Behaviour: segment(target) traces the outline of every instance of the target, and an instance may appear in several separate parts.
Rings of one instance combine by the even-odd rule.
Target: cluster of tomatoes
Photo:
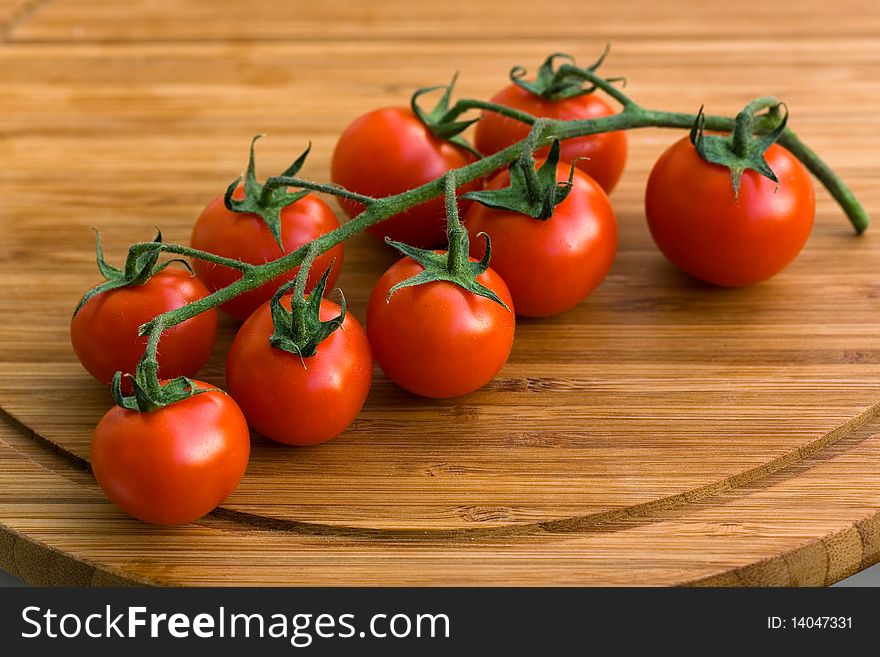
[[[456,244],[470,250],[474,291],[448,278],[419,280],[428,261],[447,268],[447,214],[442,197],[431,199],[367,229],[376,236],[410,246],[374,285],[367,311],[366,329],[340,304],[322,297],[326,285],[334,286],[345,257],[342,243],[317,256],[302,276],[305,291],[321,295],[319,304],[276,291],[296,278],[296,269],[223,304],[220,309],[242,323],[227,356],[226,371],[228,394],[198,380],[192,383],[198,393],[146,412],[124,405],[111,408],[94,431],[91,460],[95,476],[112,501],[133,516],[152,523],[173,524],[195,520],[219,505],[236,487],[246,468],[250,449],[249,426],[270,439],[293,445],[315,445],[342,433],[360,411],[370,389],[374,360],[395,383],[414,394],[440,398],[467,394],[491,380],[507,360],[514,338],[514,314],[544,318],[575,307],[600,284],[612,265],[617,247],[617,224],[608,195],[623,172],[628,144],[623,131],[567,139],[552,155],[546,148],[535,153],[536,168],[556,168],[553,184],[565,189],[564,199],[539,218],[463,195],[510,188],[513,169],[460,186],[457,206],[470,238]],[[645,208],[651,232],[663,253],[686,272],[717,285],[748,285],[776,273],[798,253],[812,226],[813,196],[809,174],[785,149],[771,144],[765,154],[779,184],[752,170],[745,171],[735,195],[728,168],[704,160],[687,137],[662,154],[649,177]],[[484,112],[475,129],[475,148],[441,137],[411,108],[385,108],[360,116],[341,135],[332,159],[332,182],[355,193],[379,199],[413,189],[476,160],[525,139],[530,126],[493,112]],[[70,325],[73,347],[82,364],[97,379],[109,385],[117,372],[134,373],[147,345],[137,328],[159,315],[199,300],[232,283],[243,274],[231,266],[195,259],[194,275],[182,268],[159,267],[138,284],[114,286],[86,299]],[[253,147],[248,179],[209,203],[194,224],[191,247],[233,260],[260,266],[339,228],[337,216],[319,196],[299,194],[267,214],[248,210],[260,190],[253,177]],[[159,379],[195,376],[211,354],[217,327],[216,310],[210,309],[164,331],[156,356]],[[595,92],[555,98],[515,81],[492,98],[494,103],[552,119],[590,119],[615,113]],[[290,336],[301,335],[309,326],[322,328],[321,341],[305,354]],[[364,209],[356,200],[342,199],[342,208],[352,218]],[[491,239],[491,268],[476,265]],[[99,249],[99,264],[106,277],[122,275],[105,264]]]

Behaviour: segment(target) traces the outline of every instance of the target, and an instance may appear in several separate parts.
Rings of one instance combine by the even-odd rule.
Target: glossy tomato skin
[[[191,247],[256,265],[277,259],[283,255],[265,222],[255,214],[233,212],[227,209],[222,196],[214,199],[203,211],[194,225],[191,240]],[[339,221],[328,205],[318,197],[310,194],[281,210],[281,235],[284,253],[291,252],[306,243],[339,227]],[[299,268],[294,269],[255,289],[238,296],[222,305],[221,309],[239,321],[246,319],[255,309],[268,300],[283,283],[294,278]],[[232,283],[241,276],[240,271],[194,258],[194,270],[212,292]],[[339,244],[316,258],[309,273],[307,291],[314,286],[331,262],[335,263],[328,279],[328,289],[333,289],[343,264],[344,246]],[[240,187],[235,194],[236,198],[243,198],[243,191]]]
[[[331,169],[332,181],[352,191],[374,197],[384,197],[400,193],[432,181],[452,169],[457,169],[474,161],[475,157],[465,149],[433,136],[409,108],[384,108],[367,113],[350,124],[339,139],[333,154]],[[374,236],[383,240],[385,236],[422,248],[437,247],[446,243],[446,223],[444,201],[441,195],[367,229]],[[363,210],[363,205],[342,199],[342,205],[348,216],[353,217]],[[459,194],[480,189],[481,182],[475,181],[459,186]],[[459,209],[462,214],[467,211],[471,201],[459,200]]]
[[[492,249],[491,267],[503,278],[511,293],[517,314],[532,317],[546,317],[566,311],[583,301],[603,280],[613,264],[617,245],[617,224],[611,204],[602,188],[586,174],[575,168],[572,189],[564,201],[555,208],[554,213],[548,220],[540,220],[512,211],[492,209],[474,202],[465,220],[471,237],[471,256],[482,257],[485,242],[477,236],[482,231],[490,236]],[[504,170],[488,183],[487,190],[509,186],[509,170]],[[561,162],[557,170],[557,180],[566,181],[570,165]],[[543,160],[538,160],[538,167],[544,164]]]
[[[478,281],[496,293],[509,307],[509,311],[493,301],[473,294],[452,283],[441,281],[399,289],[386,301],[389,291],[394,285],[419,273],[423,267],[409,258],[403,258],[390,267],[375,285],[369,301],[367,315],[367,332],[374,357],[385,374],[399,386],[418,395],[435,398],[455,397],[474,391],[489,382],[506,362],[513,344],[515,322],[511,295],[501,277],[490,268],[479,277]]]
[[[196,520],[215,508],[233,492],[246,470],[250,449],[250,438],[245,418],[233,400],[222,391],[215,390],[197,394],[192,397],[151,412],[141,413],[116,406],[106,413],[95,428],[91,448],[91,465],[97,481],[111,500],[125,512],[145,522],[162,525],[184,524]],[[196,382],[201,389],[213,387],[203,382]]]
[[[268,342],[273,330],[270,307],[268,303],[257,309],[241,327],[229,351],[226,370],[228,389],[243,411],[251,427],[268,438],[285,444],[302,446],[322,443],[342,433],[358,415],[368,395],[372,379],[372,359],[366,333],[352,313],[347,313],[342,325],[317,347],[315,355],[305,358],[305,367],[298,356],[272,347]],[[322,322],[339,316],[339,305],[323,298],[320,311]],[[290,309],[290,296],[281,300]]]
[[[597,181],[608,194],[614,189],[624,169],[628,150],[627,136],[623,130],[586,136],[561,141],[561,160],[569,162],[576,162],[576,166]],[[603,99],[593,93],[557,101],[550,101],[512,84],[500,91],[492,98],[491,102],[527,112],[535,116],[561,120],[590,119],[613,115],[615,111]],[[525,138],[531,126],[487,110],[476,125],[475,145],[478,151],[486,155],[491,155]],[[546,156],[549,146],[536,152],[538,156]]]
[[[185,270],[171,266],[158,273],[143,285],[121,288],[104,292],[90,299],[71,321],[71,342],[76,355],[87,371],[103,384],[109,384],[117,370],[133,375],[138,361],[144,354],[148,338],[138,336],[138,327],[156,316],[207,296],[209,292],[201,281]],[[210,357],[217,331],[217,313],[211,309],[164,331],[158,352],[159,375],[164,378],[195,375]]]
[[[752,170],[747,170],[742,177],[738,200],[734,197],[729,170],[723,166],[706,162],[698,154],[688,138],[683,138],[674,144],[659,158],[650,174],[646,190],[646,215],[651,233],[658,247],[670,261],[687,273],[703,281],[721,286],[735,287],[749,285],[765,280],[780,271],[796,257],[810,235],[815,213],[815,199],[811,178],[805,167],[784,148],[774,144],[765,152],[765,159],[780,180],[778,184]]]

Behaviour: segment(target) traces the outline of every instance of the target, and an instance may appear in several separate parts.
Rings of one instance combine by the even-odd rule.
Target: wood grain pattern
[[[259,171],[280,170],[311,138],[314,148],[304,174],[326,180],[335,138],[351,119],[374,106],[403,103],[415,87],[443,82],[460,69],[460,94],[485,97],[501,86],[512,63],[534,66],[548,52],[565,49],[587,62],[610,40],[615,41],[607,72],[628,75],[630,93],[644,104],[672,110],[733,113],[751,97],[772,92],[790,103],[794,129],[844,176],[874,216],[880,208],[878,37],[880,12],[869,2],[775,4],[651,3],[561,3],[534,16],[534,3],[319,2],[229,2],[221,13],[212,2],[53,0],[43,3],[0,3],[4,40],[0,48],[0,156],[6,165],[0,173],[0,313],[0,564],[34,583],[289,584],[829,584],[880,559],[880,328],[879,244],[873,230],[855,239],[833,201],[820,192],[816,227],[804,252],[781,276],[751,289],[723,290],[700,285],[671,268],[653,246],[641,213],[644,182],[652,161],[678,134],[653,129],[631,133],[631,161],[613,198],[620,226],[620,252],[609,278],[584,304],[557,319],[520,321],[511,360],[488,387],[462,399],[432,402],[405,394],[379,374],[366,407],[349,432],[321,448],[285,449],[255,435],[252,461],[242,484],[222,508],[194,525],[171,529],[151,528],[126,517],[103,498],[86,465],[91,430],[111,401],[77,364],[68,343],[69,309],[96,277],[90,226],[100,226],[108,254],[121,255],[129,242],[149,237],[157,224],[171,241],[186,241],[195,215],[242,168],[249,136],[260,131]],[[354,313],[362,319],[369,288],[394,257],[363,236],[349,243],[342,283]],[[235,327],[227,321],[204,379],[223,383],[222,359]]]

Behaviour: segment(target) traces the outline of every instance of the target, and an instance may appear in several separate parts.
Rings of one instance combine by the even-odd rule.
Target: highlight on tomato
[[[770,278],[788,265],[798,254],[808,239],[814,221],[815,201],[812,180],[806,168],[787,150],[774,142],[782,135],[787,119],[786,113],[769,134],[751,135],[756,110],[762,108],[762,98],[748,106],[737,118],[735,130],[728,136],[703,134],[705,118],[701,110],[690,136],[677,141],[656,161],[648,180],[645,198],[646,217],[654,240],[667,259],[693,277],[715,285],[733,287],[751,285]],[[780,112],[780,106],[775,101],[769,112]]]
[[[138,335],[139,327],[155,317],[206,297],[210,292],[191,271],[168,266],[180,261],[158,263],[159,249],[149,250],[137,256],[130,255],[123,271],[105,262],[100,236],[96,234],[97,266],[106,280],[85,294],[74,312],[70,328],[71,343],[77,357],[85,369],[102,384],[109,385],[116,371],[133,375],[140,359],[145,353],[148,338]],[[195,375],[206,363],[214,346],[217,330],[217,313],[213,308],[166,330],[163,342],[163,348],[158,357],[159,375],[165,378]],[[161,231],[153,242],[161,245]]]
[[[472,238],[484,232],[492,239],[492,268],[502,277],[510,291],[517,315],[543,317],[559,314],[579,304],[603,281],[614,261],[617,244],[617,224],[610,201],[598,183],[574,166],[559,163],[560,148],[558,140],[552,146],[547,158],[534,161],[529,152],[490,181],[484,191],[468,194],[474,202],[464,221]],[[479,244],[471,241],[471,255],[478,256]]]
[[[469,393],[488,383],[504,365],[512,348],[515,325],[512,298],[502,278],[489,267],[490,251],[488,237],[484,257],[480,262],[468,257],[469,245],[468,234],[459,221],[456,207],[454,173],[446,175],[446,198],[449,246],[447,251],[428,251],[389,240],[405,256],[386,271],[373,288],[367,309],[367,332],[375,360],[386,375],[399,386],[417,395],[436,398],[454,397]]]
[[[474,121],[444,121],[454,80],[449,86],[420,89],[413,95],[410,108],[394,107],[378,109],[367,113],[350,124],[339,138],[332,157],[331,178],[333,182],[353,192],[376,198],[391,196],[426,184],[448,172],[474,162],[477,158],[459,133]],[[422,248],[438,247],[445,244],[446,224],[443,197],[438,196],[367,228],[368,232],[379,239],[388,238]],[[417,101],[420,96],[440,88],[446,89],[437,106],[429,114],[422,110]],[[343,198],[340,203],[347,215],[352,218],[364,210],[363,204]],[[480,189],[480,181],[473,181],[462,186],[460,193]],[[470,201],[460,200],[459,206],[462,213],[467,211]]]
[[[313,253],[309,253],[296,280],[281,287],[270,301],[258,308],[239,329],[228,354],[226,375],[229,392],[242,409],[251,427],[267,438],[290,445],[314,445],[331,439],[343,432],[359,414],[368,395],[372,379],[372,359],[368,339],[359,322],[348,310],[340,291],[340,305],[322,297],[331,271],[328,267],[309,297],[305,297],[305,281],[312,264]],[[293,294],[287,294],[292,284]]]
[[[511,84],[503,88],[491,98],[491,102],[522,111],[537,117],[560,120],[574,120],[593,119],[612,115],[617,112],[598,94],[592,85],[584,86],[585,81],[571,56],[559,52],[548,57],[539,68],[534,80],[525,80],[526,70],[515,66],[510,73]],[[579,169],[594,179],[608,194],[614,189],[625,167],[629,143],[624,131],[615,131],[573,138],[563,141],[561,147],[561,160],[575,163]],[[528,135],[530,128],[527,124],[491,111],[484,111],[476,127],[475,146],[483,155],[491,155],[520,141]],[[598,61],[585,70],[593,72],[600,66],[608,52],[607,48]],[[549,151],[548,146],[535,152],[536,157],[546,157]],[[560,59],[570,61],[554,69],[555,62]]]
[[[250,437],[245,417],[230,396],[206,383],[181,377],[161,384],[154,378],[152,382],[141,365],[132,385],[136,394],[125,398],[121,391],[121,373],[114,378],[113,389],[117,404],[102,417],[93,434],[90,457],[92,469],[97,481],[112,502],[131,516],[146,522],[162,525],[185,524],[201,518],[219,505],[235,490],[246,470],[250,452]]]
[[[241,176],[228,186],[225,194],[212,200],[200,214],[192,230],[191,247],[248,264],[259,265],[274,260],[339,227],[339,221],[331,209],[323,200],[306,190],[290,192],[287,186],[272,179],[261,185],[256,179],[254,144],[263,135],[258,135],[251,141],[249,164],[242,183]],[[295,278],[296,268],[221,305],[221,309],[239,321],[243,321],[258,307],[269,300],[280,285]],[[196,259],[193,266],[199,277],[212,292],[227,286],[242,276],[241,271],[225,265]],[[344,257],[344,245],[340,243],[318,257],[317,266],[326,269],[331,262],[336,262],[329,284],[334,285],[341,269]],[[276,178],[295,176],[304,163],[311,148],[307,149],[293,164]],[[308,280],[307,291],[315,286],[320,277],[316,275]]]

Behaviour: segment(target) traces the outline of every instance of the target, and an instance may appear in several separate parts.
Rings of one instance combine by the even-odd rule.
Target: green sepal
[[[446,281],[459,286],[471,293],[488,299],[497,303],[509,311],[509,307],[490,289],[475,280],[488,269],[489,262],[491,255],[491,244],[489,236],[485,233],[479,233],[485,240],[486,246],[483,258],[478,262],[468,262],[463,271],[451,271],[449,265],[449,252],[436,253],[432,251],[420,249],[409,245],[386,238],[386,242],[404,255],[415,261],[423,267],[423,271],[412,277],[396,284],[389,291],[386,301],[397,291],[403,288],[421,285],[437,281]]]
[[[100,234],[96,228],[96,258],[99,271],[107,280],[94,287],[83,296],[74,310],[73,314],[74,318],[84,305],[93,297],[107,291],[124,287],[130,287],[144,284],[154,275],[158,273],[173,262],[183,262],[192,274],[192,270],[188,263],[180,259],[174,259],[158,264],[158,260],[161,252],[161,248],[151,248],[137,255],[130,250],[128,254],[124,268],[121,270],[108,264],[105,259]],[[157,234],[152,243],[162,245],[162,236],[161,231],[157,229]]]
[[[138,364],[135,376],[125,375],[131,377],[133,394],[129,396],[124,395],[121,388],[122,372],[116,372],[111,383],[111,392],[116,405],[129,410],[141,412],[150,412],[189,398],[197,394],[217,389],[213,388],[205,389],[198,389],[194,381],[187,377],[181,376],[162,384],[156,379],[157,369],[153,367],[156,358],[152,358],[153,364],[147,362],[149,358],[146,354]]]
[[[574,57],[565,53],[554,53],[547,57],[538,69],[534,81],[527,81],[525,77],[528,71],[522,66],[516,66],[512,68],[509,75],[512,82],[519,87],[535,95],[550,101],[558,101],[592,93],[597,87],[592,84],[585,86],[585,79],[579,74],[582,70],[593,73],[601,66],[610,51],[610,46],[606,45],[605,49],[600,57],[591,65],[585,68],[577,67]],[[568,63],[555,68],[555,63],[557,59],[567,60]],[[620,78],[615,78],[608,81],[620,80]]]
[[[265,135],[259,134],[252,138],[248,167],[244,175],[237,178],[228,186],[224,196],[224,204],[231,212],[255,214],[260,217],[269,229],[282,253],[284,252],[281,236],[281,223],[280,216],[283,209],[301,199],[308,194],[310,190],[304,190],[292,193],[283,185],[268,184],[262,185],[257,181],[255,169],[255,142]],[[288,168],[275,178],[295,176],[303,166],[311,149],[311,142],[308,147]],[[233,193],[244,178],[244,199],[233,199]]]
[[[479,233],[486,243],[483,258],[477,262],[472,262],[469,257],[469,239],[467,230],[461,224],[458,213],[454,172],[448,172],[445,177],[445,194],[447,221],[448,251],[437,253],[431,250],[420,249],[404,243],[394,241],[386,237],[385,242],[422,266],[423,270],[414,276],[398,283],[390,289],[386,298],[386,303],[399,289],[440,281],[450,282],[473,294],[486,298],[499,304],[510,312],[510,308],[492,291],[476,279],[488,269],[491,256],[491,242],[487,233]]]
[[[274,330],[269,340],[271,346],[299,357],[305,368],[305,359],[315,355],[318,346],[343,324],[347,310],[345,297],[340,289],[340,315],[328,321],[321,321],[320,316],[320,309],[328,278],[334,263],[332,262],[308,296],[305,296],[305,284],[314,258],[313,254],[309,254],[304,260],[295,279],[284,284],[276,292],[270,302],[270,307]],[[281,298],[293,287],[290,312],[282,305]]]
[[[458,77],[457,71],[448,85],[425,87],[416,90],[411,98],[410,104],[412,111],[434,136],[450,142],[467,150],[476,156],[481,157],[480,153],[473,148],[460,134],[479,119],[474,119],[459,121],[449,117],[450,109],[449,105],[452,93]],[[428,114],[419,106],[418,100],[422,95],[441,89],[445,90],[435,107]]]
[[[554,140],[544,164],[536,171],[534,167],[534,160],[530,154],[514,161],[509,167],[510,177],[510,186],[494,190],[484,190],[466,193],[461,198],[474,200],[490,208],[514,211],[536,219],[547,220],[553,215],[556,206],[566,199],[571,190],[575,165],[571,164],[568,180],[564,182],[557,182],[556,174],[560,155],[560,140]]]
[[[778,140],[786,128],[788,113],[784,113],[773,128],[765,134],[753,134],[752,130],[754,123],[756,109],[767,109],[769,114],[778,114],[780,109],[786,107],[782,102],[765,107],[768,99],[759,99],[748,105],[737,117],[734,129],[729,135],[707,135],[704,133],[706,117],[702,106],[690,131],[690,140],[700,157],[708,162],[725,166],[729,169],[735,199],[737,199],[743,173],[750,169],[778,184],[779,180],[765,159],[764,154],[769,147]]]

